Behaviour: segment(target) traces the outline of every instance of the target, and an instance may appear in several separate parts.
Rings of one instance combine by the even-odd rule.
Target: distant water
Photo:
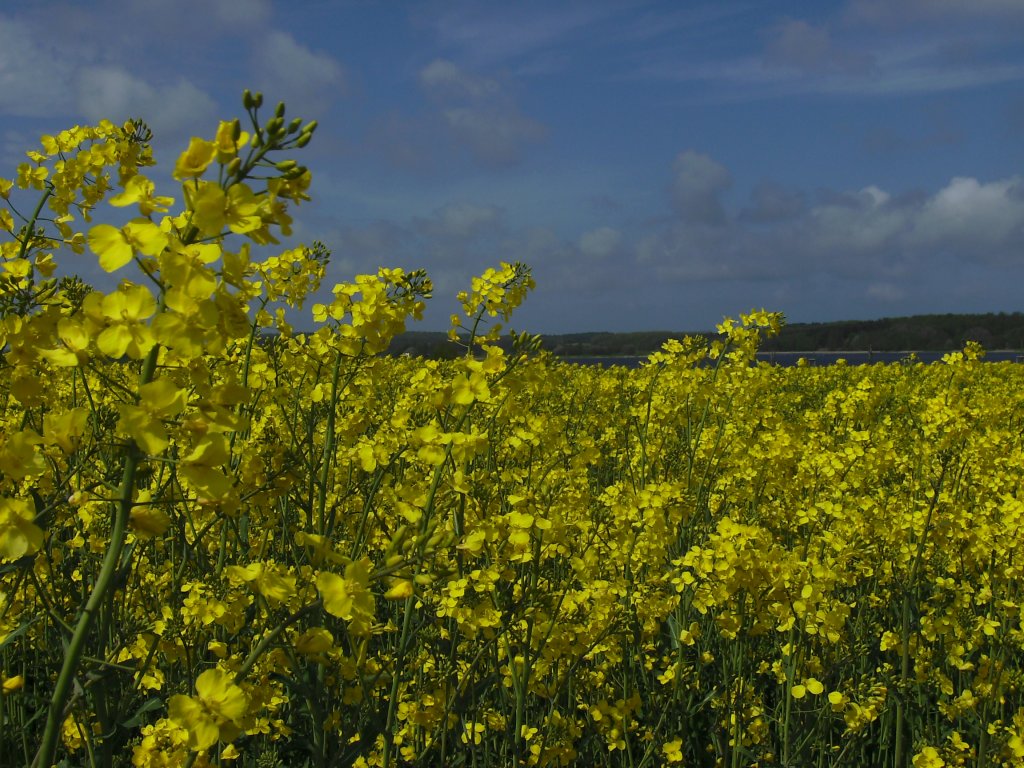
[[[844,359],[849,365],[859,365],[881,363],[894,363],[907,360],[913,353],[920,362],[929,363],[940,361],[947,352],[924,351],[918,352],[900,351],[894,352],[842,351],[821,351],[817,352],[768,352],[758,353],[757,360],[785,367],[795,366],[800,358],[804,358],[809,364],[823,366],[835,364],[837,360]],[[564,362],[584,365],[621,366],[635,369],[647,360],[647,356],[602,356],[588,357],[561,357]],[[987,351],[983,360],[987,362],[1024,362],[1024,353],[1012,350]]]

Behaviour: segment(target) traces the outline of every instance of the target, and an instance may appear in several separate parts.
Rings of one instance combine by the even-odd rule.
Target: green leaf
[[[0,644],[0,651],[3,651],[6,647],[20,636],[26,633],[31,625],[37,621],[39,617],[36,617],[23,624],[13,631],[8,634]]]
[[[143,715],[151,711],[161,708],[164,702],[159,698],[153,697],[142,704],[130,718],[122,722],[121,726],[127,729],[136,728],[143,724],[144,720]]]

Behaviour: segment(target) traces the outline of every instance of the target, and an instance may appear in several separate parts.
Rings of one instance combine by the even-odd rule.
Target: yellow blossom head
[[[172,176],[179,181],[188,178],[199,178],[216,157],[218,145],[198,137],[192,137],[188,149],[179,156]]]

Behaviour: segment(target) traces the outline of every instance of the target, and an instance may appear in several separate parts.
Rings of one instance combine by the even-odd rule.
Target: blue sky
[[[511,325],[535,332],[660,329],[697,331],[756,306],[784,312],[793,322],[952,312],[1017,311],[1024,302],[1024,0],[819,0],[815,2],[644,2],[640,0],[397,3],[261,0],[8,0],[0,8],[0,159],[8,177],[41,133],[103,118],[144,117],[156,132],[155,151],[166,173],[191,135],[211,136],[219,119],[239,115],[241,89],[262,90],[270,104],[284,98],[291,114],[319,120],[320,129],[300,160],[313,168],[313,203],[297,209],[295,242],[321,240],[334,252],[326,286],[384,266],[429,269],[436,292],[422,329],[444,329],[455,295],[473,275],[501,260],[531,264],[538,286]],[[78,271],[101,283],[96,266],[87,260]],[[165,175],[164,193],[181,195]]]

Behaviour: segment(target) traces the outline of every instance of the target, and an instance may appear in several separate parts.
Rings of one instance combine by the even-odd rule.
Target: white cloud
[[[29,148],[34,148],[39,140],[39,136],[30,136],[24,132],[12,130],[5,130],[0,138],[0,169],[0,175],[9,176],[19,164],[26,161],[25,153]]]
[[[115,19],[129,18],[134,22],[142,22],[166,34],[169,29],[179,34],[185,32],[206,37],[221,36],[227,34],[245,34],[266,24],[272,14],[272,0],[108,0],[106,14]]]
[[[837,46],[833,41],[829,29],[825,26],[814,26],[805,21],[794,19],[779,24],[769,30],[765,54],[767,64],[794,69],[804,73],[819,73],[831,71],[861,73],[871,68],[873,60],[868,55]]]
[[[267,21],[271,15],[272,7],[271,0],[198,0],[198,4],[226,26],[243,27],[257,26]],[[178,3],[171,3],[172,7]]]
[[[770,36],[766,49],[766,59],[771,63],[807,71],[819,70],[829,61],[832,51],[832,43],[827,29],[820,27],[814,27],[802,20],[791,20],[777,26],[770,31]]]
[[[646,323],[676,323],[667,307],[678,306],[683,296],[689,313],[702,306],[715,317],[764,303],[786,312],[799,304],[810,317],[837,317],[882,311],[899,314],[961,307],[969,299],[984,308],[983,285],[999,287],[997,308],[1005,305],[1006,283],[1024,267],[1024,180],[1014,177],[996,180],[954,179],[928,193],[899,193],[873,184],[854,191],[822,191],[812,195],[764,182],[768,200],[780,201],[782,215],[752,221],[749,212],[737,213],[717,199],[731,175],[712,157],[689,151],[680,162],[695,200],[708,193],[721,207],[717,226],[700,219],[689,221],[667,212],[659,218],[629,219],[615,225],[583,223],[574,232],[526,224],[538,217],[517,214],[514,203],[486,204],[471,193],[419,217],[401,214],[410,204],[392,206],[388,221],[366,222],[339,229],[328,240],[337,254],[351,257],[350,270],[370,271],[382,263],[427,268],[438,285],[432,327],[442,326],[449,294],[464,287],[469,276],[502,259],[519,259],[534,266],[539,287],[536,302],[547,307],[549,327],[576,321],[581,329],[605,321],[589,308],[633,293],[643,295],[634,308]],[[665,190],[665,208],[671,204],[673,190]]]
[[[708,156],[688,149],[675,158],[673,169],[675,174],[672,191],[676,212],[683,221],[713,225],[723,224],[726,219],[725,211],[719,198],[720,194],[732,185],[732,177],[728,170]]]
[[[878,187],[870,186],[849,198],[849,202],[840,202],[818,205],[811,210],[806,233],[809,247],[821,254],[838,253],[849,254],[877,252],[888,245],[893,244],[898,237],[906,232],[908,221],[906,212],[900,209],[886,207],[890,196]]]
[[[51,116],[72,111],[70,102],[71,90],[69,85],[74,73],[73,67],[59,49],[52,49],[40,40],[28,24],[0,17],[0,112],[19,117]]]
[[[635,245],[636,261],[644,268],[651,269],[660,280],[676,282],[700,282],[722,280],[736,280],[754,277],[767,277],[778,265],[769,266],[762,261],[751,260],[743,247],[744,233],[740,230],[730,230],[723,228],[692,227],[675,222],[666,227],[642,236]]]
[[[97,50],[87,45],[48,45],[48,35],[40,34],[38,24],[0,18],[0,113],[22,117],[61,117],[97,122],[102,119],[121,120],[131,117],[143,118],[153,129],[158,140],[167,137],[178,139],[184,131],[208,131],[216,112],[215,102],[208,94],[184,77],[163,83],[149,81],[124,66],[111,63],[99,63]]]
[[[315,51],[299,43],[289,34],[282,32],[273,32],[266,36],[265,42],[254,50],[256,90],[263,91],[267,103],[272,108],[278,101],[285,101],[289,108],[289,114],[307,118],[324,113],[329,105],[337,96],[346,94],[348,87],[348,78],[342,65],[329,54]]]
[[[434,233],[449,236],[463,238],[469,237],[500,225],[502,216],[500,209],[494,206],[484,206],[467,203],[452,203],[440,209],[431,223],[431,228]]]
[[[455,48],[476,65],[490,65],[515,60],[530,68],[534,59],[560,47],[561,42],[616,13],[616,4],[590,0],[584,3],[505,3],[497,4],[463,3],[447,1],[431,7],[424,3],[423,19],[435,32],[445,48]]]
[[[583,233],[579,240],[578,246],[583,255],[599,258],[605,258],[613,254],[621,248],[623,240],[622,235],[618,230],[605,226]]]
[[[209,132],[216,114],[216,105],[210,96],[183,78],[171,85],[153,86],[119,67],[105,66],[84,67],[77,75],[77,108],[88,120],[95,122],[105,118],[118,121],[133,117],[139,117],[152,127],[158,138],[174,137],[185,132]]]
[[[1017,0],[852,0],[846,10],[847,17],[854,20],[878,23],[910,22],[919,20],[952,18],[965,19],[1024,19],[1024,4]]]
[[[481,107],[459,107],[443,111],[443,116],[455,136],[463,142],[478,159],[489,165],[506,166],[518,161],[524,145],[542,140],[547,133],[544,125],[521,114],[517,110]]]
[[[947,268],[969,270],[978,266],[1024,266],[1024,179],[1017,176],[986,182],[971,178],[957,178],[930,194],[918,193],[896,196],[874,184],[853,192],[820,192],[816,203],[805,206],[802,194],[767,183],[754,193],[755,207],[734,214],[723,206],[719,196],[731,179],[728,170],[709,156],[687,151],[675,160],[676,183],[670,192],[678,217],[646,224],[634,238],[633,254],[640,269],[651,269],[668,281],[751,280],[804,280],[812,273],[863,282],[862,293],[878,300],[896,298],[896,290],[907,292],[941,262]],[[767,215],[774,208],[779,215]]]
[[[804,253],[805,264],[831,264],[834,270],[850,274],[873,270],[908,276],[940,257],[962,264],[1024,264],[1024,182],[1019,176],[990,182],[981,182],[973,178],[955,178],[935,193],[896,199],[877,187],[871,186],[845,198],[816,205],[789,230],[790,248]]]
[[[742,219],[754,222],[763,223],[777,222],[797,217],[804,209],[804,196],[797,190],[790,190],[778,184],[767,182],[760,182],[753,189],[751,195],[751,207],[743,210],[740,215]]]
[[[449,61],[437,59],[422,70],[419,75],[420,83],[430,96],[444,100],[460,100],[465,99],[476,100],[495,95],[501,90],[495,80],[474,75],[464,71]]]
[[[924,205],[917,219],[910,240],[923,245],[954,245],[990,249],[993,255],[1004,249],[1009,242],[1024,246],[1024,180],[1017,176],[984,184],[973,178],[956,177]]]
[[[864,293],[868,298],[888,303],[900,301],[905,298],[906,292],[898,286],[889,282],[876,282],[869,285]]]
[[[1017,43],[1019,22],[1013,19],[991,17],[986,23],[968,18],[945,20],[941,28],[915,22],[881,35],[858,24],[813,25],[803,20],[790,20],[765,29],[765,50],[760,54],[701,60],[680,51],[665,51],[649,56],[633,74],[638,77],[705,84],[709,91],[702,99],[709,102],[729,102],[779,98],[803,94],[827,94],[869,96],[947,92],[1024,80],[1024,62],[1010,58],[986,55],[986,50],[1008,49]],[[973,21],[971,38],[966,41],[950,36],[951,25]],[[1024,2],[1013,1],[1021,7],[1020,22],[1024,22]]]
[[[447,60],[436,59],[419,72],[420,85],[426,95],[439,106],[440,117],[447,129],[449,136],[466,149],[482,164],[492,166],[509,166],[518,162],[526,146],[544,139],[548,131],[542,123],[522,114],[517,105],[498,81],[469,72]]]

